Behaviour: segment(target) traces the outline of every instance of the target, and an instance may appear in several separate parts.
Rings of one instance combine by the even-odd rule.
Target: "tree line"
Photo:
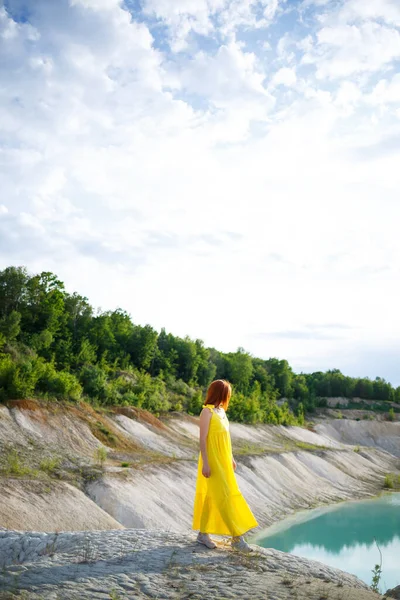
[[[0,400],[38,396],[61,400],[77,401],[84,399],[96,405],[131,405],[144,408],[156,414],[166,411],[183,410],[196,415],[201,409],[205,390],[213,379],[224,378],[232,382],[234,391],[229,411],[231,420],[252,423],[260,422],[288,424],[303,423],[305,412],[314,410],[327,396],[340,396],[389,401],[400,401],[400,386],[396,389],[383,379],[355,378],[346,377],[337,369],[309,374],[295,374],[286,360],[275,358],[263,359],[252,356],[241,347],[235,352],[225,353],[205,346],[202,340],[175,336],[163,329],[159,332],[149,325],[135,324],[125,310],[96,312],[85,297],[67,292],[62,281],[53,273],[30,274],[25,267],[12,266],[0,271]]]

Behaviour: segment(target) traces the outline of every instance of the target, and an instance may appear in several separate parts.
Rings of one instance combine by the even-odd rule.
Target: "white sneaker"
[[[244,540],[243,536],[238,536],[240,537],[233,537],[232,540],[232,549],[244,552],[253,552],[253,548]]]
[[[216,548],[217,546],[214,541],[210,538],[208,534],[200,533],[200,531],[198,535],[196,541],[201,544],[205,545],[207,548],[212,549]]]

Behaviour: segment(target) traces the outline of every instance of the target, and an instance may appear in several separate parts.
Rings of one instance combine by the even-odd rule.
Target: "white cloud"
[[[291,87],[296,84],[297,78],[295,70],[290,68],[282,68],[276,72],[272,78],[271,83],[272,86],[277,86],[282,85],[287,87]]]
[[[311,7],[318,6],[325,6],[329,4],[332,0],[304,0],[302,4],[302,7],[308,7],[313,6]]]
[[[169,0],[145,0],[144,5],[146,13],[154,16],[165,22],[170,29],[172,50],[177,51],[183,50],[187,44],[187,37],[192,32],[205,35],[211,32],[214,28],[211,18],[218,11],[222,9],[228,4],[228,0],[176,0],[172,2]]]
[[[304,52],[308,52],[312,51],[314,42],[312,37],[311,35],[307,35],[307,36],[303,38],[299,41],[296,43],[297,49],[298,48]]]
[[[338,14],[338,20],[344,23],[355,22],[365,20],[382,20],[390,25],[399,26],[400,24],[400,7],[397,0],[368,0],[367,2],[363,0],[347,0],[343,2]]]
[[[368,102],[376,106],[390,104],[400,104],[400,75],[398,72],[391,80],[381,79],[376,85],[367,99],[367,103]]]
[[[286,32],[279,40],[277,44],[276,49],[277,55],[281,62],[285,62],[289,64],[293,62],[296,56],[293,50],[294,46],[296,45],[294,40],[289,33]]]
[[[230,0],[225,10],[220,13],[219,17],[221,33],[227,36],[234,35],[237,29],[241,27],[248,29],[260,29],[269,27],[275,18],[279,11],[280,0]]]
[[[362,100],[363,95],[359,87],[355,84],[349,81],[342,81],[337,91],[335,99],[335,104],[343,111],[342,114],[348,116],[354,113],[356,108]]]
[[[92,9],[98,11],[103,10],[112,12],[116,8],[120,7],[121,3],[121,0],[70,0],[71,6],[81,6],[85,8]]]
[[[188,38],[192,32],[202,35],[212,34],[217,37],[221,36],[231,41],[235,39],[236,30],[241,27],[252,28],[264,28],[269,26],[279,11],[279,0],[173,0],[145,0],[144,5],[145,12],[159,19],[168,26],[170,33],[170,44],[173,51],[178,52],[188,47]]]
[[[317,77],[321,79],[332,79],[376,72],[385,67],[390,67],[394,61],[400,59],[400,33],[398,29],[400,22],[400,6],[396,0],[373,0],[366,2],[362,0],[347,0],[336,3],[330,2],[322,2],[321,11],[317,12],[319,25],[315,31],[317,39],[315,44],[310,36],[296,44],[305,53],[302,60],[303,64],[315,65]],[[317,5],[317,11],[320,3],[312,1],[303,3],[303,9],[311,5]]]
[[[203,52],[199,53],[192,59],[185,64],[181,72],[181,85],[192,93],[198,94],[210,99],[218,107],[224,107],[236,101],[243,102],[257,100],[261,97],[268,98],[268,93],[263,84],[265,75],[255,54],[243,51],[239,44],[235,43],[221,46],[215,56],[211,56]]]
[[[394,60],[400,58],[400,32],[395,29],[372,22],[368,22],[360,25],[341,25],[323,28],[317,32],[318,41],[313,51],[307,52],[303,57],[302,64],[314,64],[316,68],[316,74],[319,79],[327,78],[331,79],[345,77],[364,72],[374,72],[389,64]]]

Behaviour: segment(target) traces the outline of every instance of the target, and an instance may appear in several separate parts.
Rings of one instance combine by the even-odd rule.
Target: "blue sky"
[[[53,270],[66,282],[67,288],[87,295],[93,305],[108,309],[122,307],[130,312],[135,322],[202,339],[208,344],[228,352],[242,346],[256,356],[287,358],[297,372],[337,368],[353,376],[380,376],[400,385],[399,245],[400,63],[400,6],[397,0],[261,0],[34,0],[0,0],[0,267],[22,263],[32,271]]]

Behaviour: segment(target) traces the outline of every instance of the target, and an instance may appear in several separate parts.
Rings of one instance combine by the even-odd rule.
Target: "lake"
[[[369,585],[372,581],[372,570],[376,564],[380,564],[380,555],[374,537],[380,548],[383,556],[381,582],[380,587],[383,592],[400,584],[400,493],[391,493],[377,498],[361,501],[341,503],[330,507],[301,512],[274,525],[257,536],[256,543],[264,547],[272,548],[324,563],[330,566],[338,568],[357,576]]]

